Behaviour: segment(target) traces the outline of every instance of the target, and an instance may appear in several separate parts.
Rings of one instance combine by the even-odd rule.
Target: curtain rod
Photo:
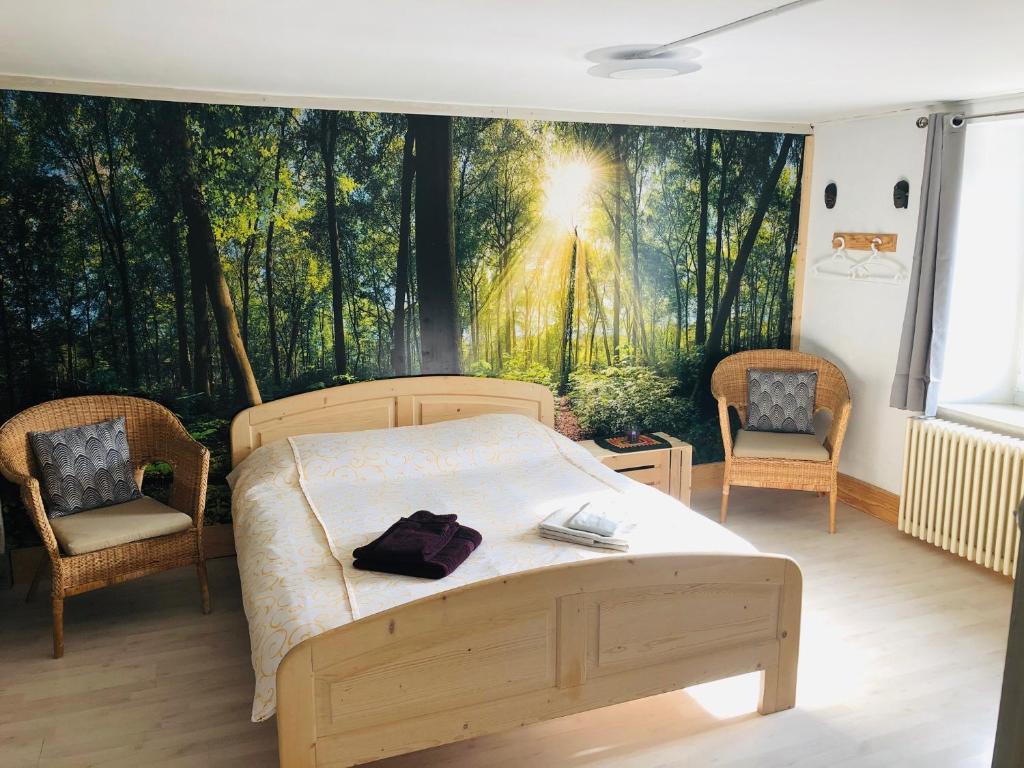
[[[961,119],[965,121],[994,117],[1006,116],[1024,114],[1024,108],[1015,109],[968,115],[960,115]]]
[[[956,114],[951,118],[951,122],[955,127],[959,127],[965,123],[970,121],[989,118],[1019,115],[1024,114],[1024,108],[999,111],[967,115],[969,114],[961,113]],[[918,118],[916,125],[920,128],[928,127],[929,119],[926,115]]]
[[[647,58],[666,53],[672,49],[686,45],[707,37],[754,22],[761,19],[778,15],[790,10],[819,1],[820,0],[790,0],[792,1],[737,20],[668,43],[642,52],[642,57]]]

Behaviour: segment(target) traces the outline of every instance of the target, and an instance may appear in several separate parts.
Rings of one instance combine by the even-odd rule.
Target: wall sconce
[[[895,209],[904,209],[908,208],[909,202],[909,182],[905,179],[901,179],[894,185],[893,192],[893,201]]]
[[[825,188],[824,197],[825,205],[827,209],[832,209],[835,207],[837,199],[837,185],[833,182],[829,182]]]

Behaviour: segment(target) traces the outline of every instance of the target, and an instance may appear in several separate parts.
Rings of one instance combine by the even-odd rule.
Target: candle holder
[[[625,429],[624,435],[628,442],[632,444],[639,442],[641,432],[639,428],[635,426],[630,426]]]

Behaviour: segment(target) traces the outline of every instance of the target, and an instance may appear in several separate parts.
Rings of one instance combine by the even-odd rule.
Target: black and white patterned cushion
[[[62,517],[95,508],[117,504],[141,498],[141,493],[134,479],[124,417],[118,417],[109,421],[50,432],[29,432],[29,439],[40,469],[45,507],[50,518]]]
[[[748,369],[748,415],[746,429],[753,431],[814,434],[813,416],[817,378],[817,371],[783,371],[756,369]]]

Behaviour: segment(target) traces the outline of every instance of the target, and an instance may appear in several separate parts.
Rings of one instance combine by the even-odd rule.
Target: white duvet
[[[275,713],[275,670],[288,651],[302,640],[381,610],[481,579],[578,560],[624,555],[540,538],[536,525],[560,506],[604,498],[627,509],[635,527],[630,535],[631,552],[753,552],[752,545],[669,497],[609,470],[581,447],[532,419],[514,415],[488,415],[426,426],[292,437],[258,449],[232,472],[234,530],[245,612],[248,618],[256,683],[252,719],[261,722]],[[460,522],[480,530],[484,543],[450,577],[434,581],[353,569],[351,550],[375,538],[394,521],[419,509],[458,514]]]

